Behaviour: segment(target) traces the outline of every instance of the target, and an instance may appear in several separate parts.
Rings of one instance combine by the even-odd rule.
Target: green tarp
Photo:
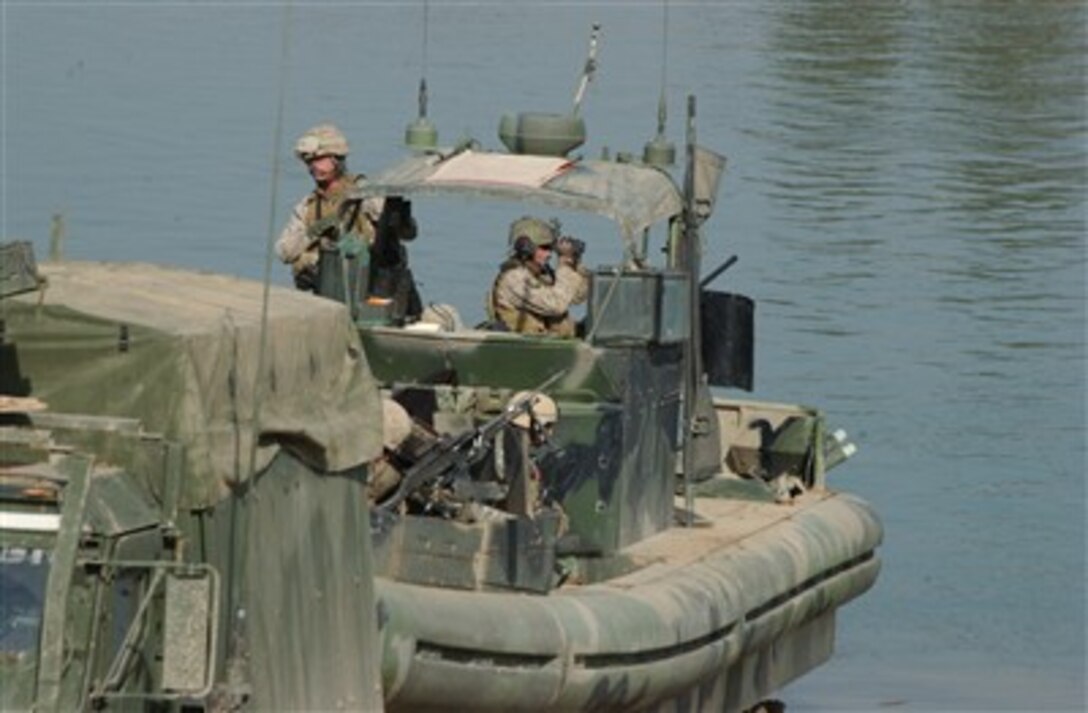
[[[260,424],[256,471],[264,467],[280,448],[287,447],[320,471],[340,471],[375,458],[381,450],[381,410],[379,397],[356,332],[343,305],[294,290],[270,288],[263,372],[259,378],[263,286],[253,281],[150,265],[65,262],[39,266],[47,289],[0,300],[3,340],[0,344],[0,393],[38,396],[52,411],[139,418],[145,429],[186,445],[186,478],[182,504],[192,507],[210,505],[221,497],[229,482],[248,478],[255,416]]]

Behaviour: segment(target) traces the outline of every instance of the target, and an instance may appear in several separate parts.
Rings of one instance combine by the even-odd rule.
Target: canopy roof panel
[[[361,189],[361,196],[386,195],[440,194],[495,198],[542,204],[567,210],[591,212],[610,218],[616,222],[625,241],[631,241],[648,227],[680,213],[683,206],[682,196],[673,179],[664,171],[644,165],[594,160],[589,161],[466,150],[450,154],[430,154],[413,156],[381,172]]]

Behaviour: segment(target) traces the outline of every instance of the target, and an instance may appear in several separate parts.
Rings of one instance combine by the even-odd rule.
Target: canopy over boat
[[[455,153],[415,155],[380,173],[361,189],[361,196],[431,194],[461,195],[467,197],[485,197],[539,203],[567,210],[591,212],[615,220],[626,246],[632,245],[639,234],[650,226],[679,214],[683,208],[683,197],[670,175],[662,170],[645,165],[597,160],[571,160],[559,157],[520,155],[464,150]]]

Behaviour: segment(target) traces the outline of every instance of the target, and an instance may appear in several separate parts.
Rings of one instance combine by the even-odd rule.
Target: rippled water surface
[[[431,3],[426,54],[422,52],[421,4],[296,3],[292,9],[266,3],[2,3],[2,127],[0,236],[33,239],[41,256],[48,251],[50,217],[64,214],[68,257],[167,262],[261,277],[269,228],[306,189],[306,175],[286,150],[298,132],[322,119],[336,120],[354,142],[353,168],[371,172],[399,156],[404,127],[415,115],[417,84],[426,55],[431,115],[447,143],[469,134],[494,147],[498,116],[509,110],[564,111],[570,104],[592,21],[603,23],[600,70],[583,107],[591,135],[586,153],[640,149],[654,134],[661,77],[666,76],[669,137],[681,145],[684,97],[696,94],[698,140],[730,156],[717,213],[708,225],[708,263],[741,256],[720,285],[758,300],[757,396],[820,405],[861,443],[860,455],[832,475],[834,485],[872,500],[886,521],[885,569],[874,591],[842,610],[836,658],[781,694],[793,710],[896,709],[922,710],[1079,709],[1085,708],[1085,383],[1086,5],[1078,1],[742,2],[671,4],[665,52],[662,5],[638,3]],[[501,255],[508,205],[480,217],[453,202],[416,207],[424,231],[411,258],[427,299],[454,302],[471,321],[480,317],[483,291]],[[618,247],[601,240],[589,249],[594,261],[610,260]],[[284,133],[274,151],[278,96],[284,90]],[[273,279],[288,283],[278,264]]]

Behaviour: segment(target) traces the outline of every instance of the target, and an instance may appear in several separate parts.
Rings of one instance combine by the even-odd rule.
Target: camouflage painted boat
[[[345,291],[341,279],[330,290],[353,306],[371,368],[388,398],[398,401],[438,444],[455,442],[510,413],[519,393],[544,393],[559,416],[546,445],[506,442],[465,453],[421,479],[408,467],[415,491],[391,508],[378,502],[374,533],[379,613],[384,639],[383,690],[389,709],[558,710],[744,710],[831,656],[836,608],[870,588],[879,572],[880,521],[862,500],[826,488],[826,471],[851,451],[816,409],[711,397],[708,385],[751,386],[751,303],[742,296],[711,291],[698,276],[699,227],[711,213],[722,158],[691,143],[686,192],[663,170],[649,165],[482,151],[478,146],[417,154],[377,176],[361,194],[412,199],[441,195],[535,203],[547,210],[589,211],[613,219],[617,234],[579,237],[621,247],[618,263],[597,268],[579,338],[565,339],[464,328],[456,318],[403,324],[394,307],[373,308],[373,274],[364,263],[327,255],[323,264],[336,275],[359,275]],[[651,266],[655,235],[662,239],[663,266]]]
[[[366,244],[346,232],[322,250],[320,297],[232,278],[146,265],[34,264],[25,244],[4,245],[0,307],[0,462],[1,708],[44,710],[93,708],[399,710],[746,710],[828,659],[833,649],[836,609],[873,586],[882,527],[868,504],[827,488],[826,475],[851,449],[815,408],[713,397],[711,387],[752,388],[752,303],[741,295],[712,291],[700,268],[701,227],[712,211],[723,159],[695,144],[691,111],[683,186],[658,167],[634,161],[566,159],[584,127],[572,118],[524,114],[503,120],[509,152],[484,151],[476,144],[420,152],[376,176],[356,197],[385,196],[399,210],[432,194],[528,203],[551,210],[588,212],[611,219],[616,235],[580,235],[595,246],[619,245],[617,262],[597,268],[579,336],[565,339],[465,327],[448,308],[432,307],[422,320],[405,314],[395,296],[411,273],[375,271]]]

